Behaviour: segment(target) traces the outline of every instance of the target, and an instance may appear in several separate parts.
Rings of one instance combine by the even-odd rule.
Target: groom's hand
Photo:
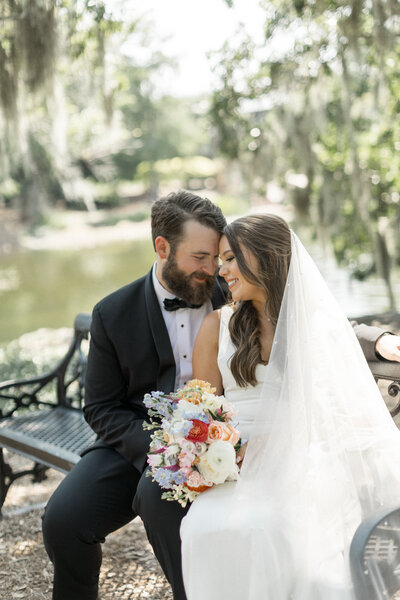
[[[387,360],[400,362],[400,336],[396,335],[384,334],[378,340],[376,344],[376,351],[378,355]]]

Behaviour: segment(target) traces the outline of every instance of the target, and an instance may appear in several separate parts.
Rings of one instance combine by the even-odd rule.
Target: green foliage
[[[6,36],[0,38],[0,108],[5,120],[0,119],[0,164],[3,179],[16,181],[16,195],[8,185],[6,201],[21,208],[21,219],[34,224],[41,221],[48,205],[87,210],[96,207],[112,207],[124,202],[117,189],[118,180],[134,180],[139,163],[146,162],[151,165],[156,161],[208,153],[210,144],[205,111],[200,100],[156,96],[152,80],[157,73],[171,64],[160,52],[149,53],[146,63],[123,55],[122,49],[127,39],[141,51],[147,42],[146,23],[134,18],[127,21],[114,11],[113,5],[100,0],[62,1],[44,0],[10,0],[0,6],[0,19],[4,18]],[[150,166],[151,177],[146,178],[153,194],[157,192],[156,171]]]
[[[65,353],[72,335],[72,331],[67,329],[59,330],[39,330],[25,335],[20,338],[9,343],[0,346],[0,381],[23,378],[34,377],[45,373],[54,368]]]
[[[182,157],[176,156],[170,159],[159,160],[153,163],[146,161],[141,162],[137,169],[137,179],[148,180],[154,172],[159,176],[160,180],[164,181],[183,180],[187,181],[191,179],[205,179],[216,175],[218,168],[218,161],[212,160],[203,156]]]
[[[226,156],[239,161],[254,191],[258,180],[270,182],[292,189],[292,202],[317,232],[321,227],[329,232],[337,259],[353,265],[356,270],[373,268],[381,259],[378,238],[387,243],[395,261],[400,262],[397,228],[400,222],[399,179],[400,175],[399,84],[400,48],[397,10],[394,3],[377,0],[346,3],[329,0],[271,0],[263,2],[265,10],[265,42],[259,47],[242,40],[225,46],[215,60],[220,80],[219,90],[214,91],[210,116],[217,130],[219,148]]]
[[[10,201],[18,195],[20,191],[20,186],[15,180],[11,178],[7,178],[0,182],[0,197],[6,206],[10,205]]]
[[[93,224],[94,227],[105,226],[113,226],[123,221],[134,222],[141,222],[146,220],[150,218],[150,209],[146,211],[139,211],[134,213],[130,215],[116,216],[109,217],[100,220]]]
[[[225,216],[239,216],[249,211],[250,206],[249,200],[241,197],[226,195],[219,195],[212,200],[221,208],[221,210]]]

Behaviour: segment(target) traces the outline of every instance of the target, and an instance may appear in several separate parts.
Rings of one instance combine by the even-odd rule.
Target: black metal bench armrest
[[[350,564],[355,593],[357,600],[381,600],[385,598],[389,599],[396,592],[400,589],[400,501],[397,505],[380,509],[368,517],[360,524],[355,533],[350,548]]]
[[[87,313],[81,313],[75,318],[73,339],[65,355],[57,365],[50,371],[41,375],[29,378],[11,380],[0,383],[0,418],[8,417],[15,413],[18,409],[41,405],[49,405],[54,406],[55,402],[48,402],[40,398],[39,394],[49,384],[54,381],[56,385],[56,405],[64,406],[68,404],[67,395],[67,390],[72,383],[79,380],[81,401],[83,393],[83,382],[86,365],[86,357],[82,351],[81,346],[83,340],[88,338],[91,321],[91,315]],[[79,357],[78,366],[70,377],[67,376],[67,370],[75,354]]]
[[[76,317],[74,323],[74,328],[75,332],[79,332],[84,335],[85,339],[86,338],[90,330],[91,322],[92,318],[90,313],[79,313]]]
[[[400,363],[389,361],[371,361],[368,363],[374,377],[377,382],[381,380],[387,381],[387,392],[391,398],[395,398],[399,396],[397,403],[390,410],[390,412],[393,417],[400,413]]]

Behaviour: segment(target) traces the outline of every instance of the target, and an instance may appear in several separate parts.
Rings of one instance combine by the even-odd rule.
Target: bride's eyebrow
[[[232,251],[230,248],[228,249],[221,254],[219,255],[222,256],[223,256],[229,253],[232,253]]]

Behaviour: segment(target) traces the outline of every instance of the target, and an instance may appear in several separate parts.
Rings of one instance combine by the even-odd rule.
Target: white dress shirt
[[[195,339],[201,324],[205,316],[213,310],[211,300],[207,300],[201,307],[196,309],[186,308],[170,311],[165,310],[163,302],[165,298],[171,299],[177,297],[165,289],[159,281],[156,275],[156,264],[155,262],[152,273],[153,283],[160,307],[168,332],[174,356],[176,367],[175,390],[184,386],[192,377],[192,353]]]

